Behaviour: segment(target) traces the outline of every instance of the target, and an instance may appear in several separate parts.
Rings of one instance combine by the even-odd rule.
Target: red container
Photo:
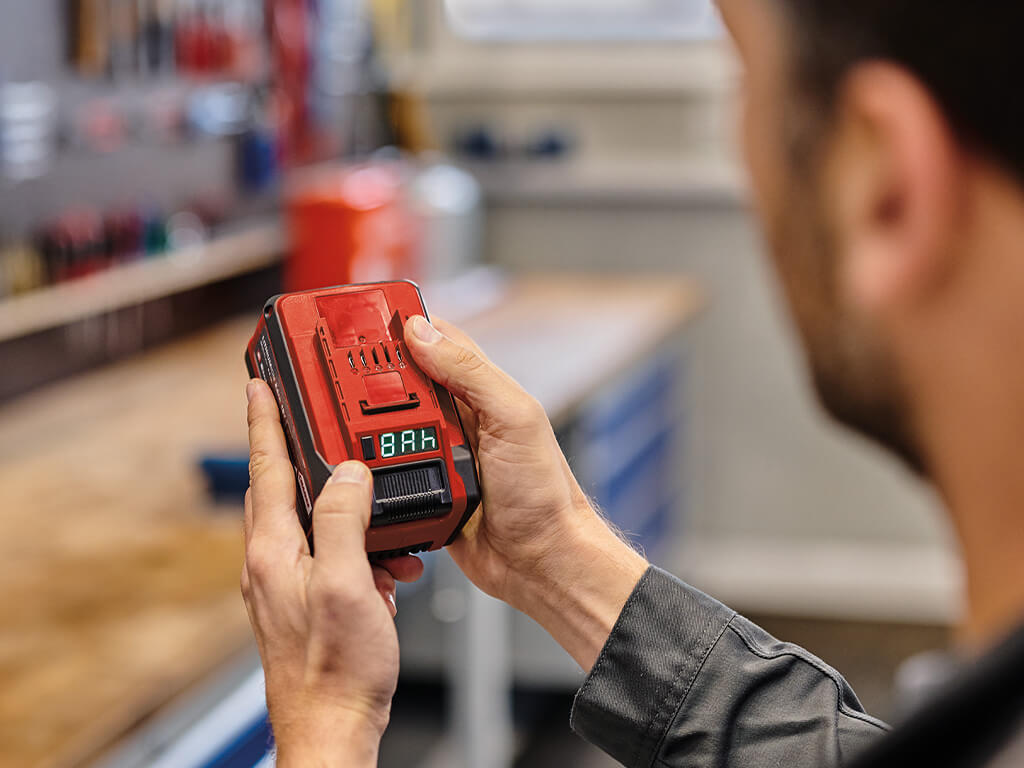
[[[285,289],[292,292],[345,284],[414,279],[418,276],[413,257],[416,239],[415,220],[404,204],[401,176],[393,167],[369,165],[345,168],[319,169],[304,173],[292,183],[287,202],[291,250],[285,266]]]

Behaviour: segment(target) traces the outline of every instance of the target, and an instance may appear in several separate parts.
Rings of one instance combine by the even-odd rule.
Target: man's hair
[[[832,115],[839,87],[847,73],[858,63],[870,60],[891,61],[911,71],[929,90],[962,143],[1006,168],[1020,183],[1024,185],[1024,38],[1024,0],[780,0],[790,20],[795,83],[801,95],[823,114]]]

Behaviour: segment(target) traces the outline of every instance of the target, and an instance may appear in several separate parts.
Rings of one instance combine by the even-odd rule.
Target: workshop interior
[[[401,678],[379,758],[382,768],[610,767],[614,762],[570,733],[568,713],[584,673],[535,622],[473,588],[442,549],[480,498],[471,457],[450,398],[405,366],[400,321],[423,311],[457,325],[543,405],[575,475],[609,520],[653,562],[839,668],[872,714],[897,718],[942,677],[961,598],[961,564],[930,492],[868,444],[831,425],[814,404],[793,330],[767,263],[736,145],[738,67],[711,0],[4,0],[0,42],[0,761],[2,768],[250,768],[274,764],[261,669],[240,592],[242,500],[249,483],[244,389],[288,333],[304,337],[309,353],[287,375],[325,378],[315,439],[358,445],[376,474],[381,509],[413,533],[377,528],[376,553],[424,550],[425,577],[398,589]],[[326,288],[367,282],[385,286],[351,293]],[[270,297],[306,291],[304,303]]]

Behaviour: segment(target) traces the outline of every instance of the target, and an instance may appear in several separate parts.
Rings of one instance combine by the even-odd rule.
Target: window
[[[457,33],[469,38],[496,40],[697,40],[717,37],[722,29],[712,0],[445,0],[449,21]]]

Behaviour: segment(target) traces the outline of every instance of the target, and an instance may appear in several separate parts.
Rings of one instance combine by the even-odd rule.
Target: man
[[[840,675],[801,648],[780,643],[729,609],[648,564],[605,526],[575,482],[540,407],[454,327],[413,317],[407,328],[408,347],[421,367],[460,399],[482,475],[483,505],[450,553],[474,584],[537,619],[589,674],[576,699],[571,725],[627,766],[1011,765],[1024,760],[1013,748],[1024,708],[1024,557],[1024,100],[1017,93],[1017,75],[1024,73],[1024,3],[992,0],[971,4],[947,0],[721,0],[720,5],[745,67],[743,138],[758,208],[822,401],[837,418],[884,443],[931,479],[946,502],[966,562],[968,609],[959,634],[974,663],[959,686],[894,733],[866,714]],[[262,655],[280,765],[373,765],[397,678],[398,647],[392,622],[394,579],[416,579],[421,566],[411,557],[372,568],[362,555],[371,489],[367,468],[355,462],[341,466],[315,506],[318,553],[310,559],[295,517],[292,477],[272,395],[259,381],[248,385],[253,481],[246,516],[247,553],[242,585]]]

